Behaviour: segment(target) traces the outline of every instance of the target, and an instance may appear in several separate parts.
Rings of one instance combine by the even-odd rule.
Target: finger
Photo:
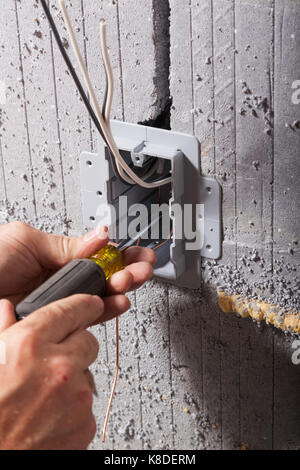
[[[106,285],[106,295],[109,296],[117,294],[124,294],[129,291],[132,287],[134,283],[134,278],[130,271],[126,269],[114,274],[107,282]]]
[[[133,263],[136,263],[141,261],[150,263],[153,267],[155,265],[156,261],[156,255],[154,251],[148,248],[139,247],[135,246],[136,247],[131,247],[127,249],[123,252],[123,256],[124,264],[127,266]]]
[[[26,327],[36,331],[39,335],[42,341],[47,341],[55,343],[60,343],[68,336],[77,330],[82,329],[86,329],[100,319],[104,312],[104,301],[97,296],[83,295],[76,295],[74,296],[60,300],[38,310],[22,321],[22,327]]]
[[[105,246],[109,240],[109,235],[107,227],[100,227],[88,234],[82,237],[74,238],[52,235],[44,233],[29,227],[32,231],[32,235],[30,239],[37,259],[45,267],[51,269],[58,269],[74,259],[81,259],[88,258]]]
[[[116,296],[107,297],[103,299],[104,301],[104,314],[100,319],[100,323],[103,323],[111,320],[116,317],[121,315],[130,309],[130,302],[128,298],[126,296],[122,295],[114,295]],[[99,323],[99,321],[94,324],[95,325]]]
[[[117,295],[109,297],[108,297],[104,299],[104,314],[102,319],[101,317],[101,323],[106,321],[109,319],[111,319],[111,315],[113,315],[112,319],[113,318],[126,312],[130,307],[130,302],[128,298],[126,296],[122,295]]]
[[[135,290],[139,288],[146,282],[152,278],[153,274],[153,265],[148,262],[137,262],[139,263],[134,263],[129,265],[124,269],[131,273],[132,276],[134,281],[131,287],[131,290]]]
[[[107,281],[107,296],[119,294],[124,294],[140,287],[146,282],[152,278],[153,274],[153,266],[147,262],[140,262],[129,265],[125,269],[114,275]]]
[[[64,354],[70,355],[72,361],[83,370],[85,371],[90,365],[94,363],[97,358],[99,350],[99,344],[97,340],[94,335],[89,332],[85,330],[77,330],[72,334],[65,339],[59,346]]]
[[[11,326],[16,323],[16,319],[13,304],[7,300],[3,299],[4,300],[0,300],[0,333],[7,329]]]

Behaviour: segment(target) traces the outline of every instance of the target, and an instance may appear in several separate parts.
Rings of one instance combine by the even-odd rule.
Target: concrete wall
[[[152,282],[132,296],[132,309],[121,321],[121,372],[105,445],[100,444],[100,433],[112,381],[115,346],[113,323],[94,329],[100,341],[100,356],[94,368],[98,389],[95,411],[99,421],[99,433],[92,448],[127,449],[290,449],[300,448],[300,367],[291,363],[293,337],[264,324],[259,327],[251,321],[221,312],[217,305],[217,289],[270,302],[285,311],[291,308],[299,309],[297,274],[299,263],[297,204],[299,196],[300,107],[292,104],[292,82],[300,78],[300,2],[296,0],[72,0],[69,8],[99,99],[103,96],[104,75],[101,63],[98,32],[99,19],[105,16],[109,25],[109,46],[117,81],[113,112],[115,117],[133,122],[157,121],[159,125],[168,126],[168,102],[172,97],[170,125],[173,129],[197,135],[202,145],[202,172],[217,176],[223,187],[224,249],[220,262],[203,261],[204,282],[199,291],[188,291]],[[20,218],[46,231],[73,235],[82,232],[78,163],[80,152],[94,147],[95,133],[58,52],[38,1],[1,0],[0,35],[0,79],[6,88],[6,104],[0,105],[0,207],[3,223]],[[54,0],[51,4],[62,35],[68,37]]]

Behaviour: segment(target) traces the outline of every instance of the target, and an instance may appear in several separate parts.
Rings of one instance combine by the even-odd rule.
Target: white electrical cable
[[[114,89],[114,84],[113,73],[111,64],[108,52],[107,43],[106,24],[104,20],[101,20],[100,25],[101,50],[106,73],[108,82],[107,99],[105,105],[105,121],[109,130],[111,135],[110,119],[111,111]],[[120,164],[116,161],[117,168],[122,179],[133,185],[137,183],[127,176]],[[160,165],[158,158],[156,162],[153,166],[143,177],[143,181],[144,181],[151,177],[158,169]]]
[[[100,27],[101,49],[102,55],[107,77],[108,88],[107,89],[107,99],[105,105],[105,113],[104,117],[109,131],[112,136],[110,121],[112,103],[113,99],[114,89],[114,82],[113,73],[109,56],[108,52],[106,36],[106,25],[104,20],[100,20]],[[136,184],[125,172],[122,167],[118,161],[116,161],[116,166],[120,176],[123,180],[132,185]]]
[[[127,164],[122,157],[119,152],[113,137],[109,131],[98,104],[94,90],[92,86],[91,81],[82,57],[79,48],[66,8],[64,0],[60,0],[60,7],[65,21],[72,45],[75,54],[82,73],[95,111],[97,117],[110,148],[116,160],[136,184],[148,189],[156,188],[171,183],[171,177],[156,182],[148,183],[137,176]]]
[[[100,22],[100,28],[101,50],[104,64],[108,82],[107,98],[105,108],[105,120],[107,123],[107,125],[110,129],[110,120],[112,103],[113,99],[114,89],[114,80],[111,62],[109,57],[107,43],[106,24],[104,18]]]

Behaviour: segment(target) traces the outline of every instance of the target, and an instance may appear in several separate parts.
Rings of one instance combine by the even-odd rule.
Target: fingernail
[[[100,227],[98,227],[86,235],[85,234],[84,240],[85,242],[89,242],[96,239],[105,240],[109,238],[109,234],[108,227],[98,226]]]

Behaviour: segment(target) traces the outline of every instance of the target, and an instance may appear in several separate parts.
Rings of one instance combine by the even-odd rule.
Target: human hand
[[[25,298],[26,296],[40,285],[56,271],[73,259],[87,258],[102,248],[108,241],[108,232],[103,228],[90,233],[86,237],[73,238],[50,235],[39,231],[21,222],[16,222],[0,227],[0,249],[1,253],[0,264],[0,275],[1,279],[0,298],[5,298],[9,300],[15,305]],[[152,276],[155,255],[152,250],[139,247],[132,247],[124,252],[124,259],[125,269],[113,276],[107,283],[107,296],[104,300],[104,314],[101,321],[106,321],[125,312],[130,305],[125,293],[138,288]],[[5,320],[14,323],[14,316]]]
[[[130,305],[124,294],[130,290],[136,289],[152,276],[155,255],[151,250],[135,247],[129,249],[124,252],[125,269],[113,276],[107,283],[108,297],[102,300],[98,297],[79,295],[54,303],[37,311],[21,322],[16,323],[13,304],[18,303],[56,271],[73,259],[80,258],[87,258],[103,247],[108,241],[108,234],[104,229],[79,238],[58,237],[40,232],[25,224],[19,222],[0,227],[0,247],[2,254],[0,261],[0,273],[1,279],[0,296],[10,300],[0,300],[0,346],[5,345],[6,363],[0,365],[0,381],[2,385],[0,393],[0,449],[85,449],[95,434],[95,421],[91,410],[92,404],[93,378],[87,367],[96,360],[98,349],[97,340],[85,329],[94,324],[109,320],[127,310]]]
[[[98,296],[76,295],[49,305],[35,312],[21,322],[11,325],[8,319],[13,316],[14,306],[6,300],[0,301],[0,342],[2,354],[0,358],[0,450],[77,450],[86,449],[96,433],[96,425],[92,410],[94,385],[93,378],[88,368],[97,358],[98,350],[98,341],[85,329],[93,324],[100,321],[104,314],[104,302]]]

